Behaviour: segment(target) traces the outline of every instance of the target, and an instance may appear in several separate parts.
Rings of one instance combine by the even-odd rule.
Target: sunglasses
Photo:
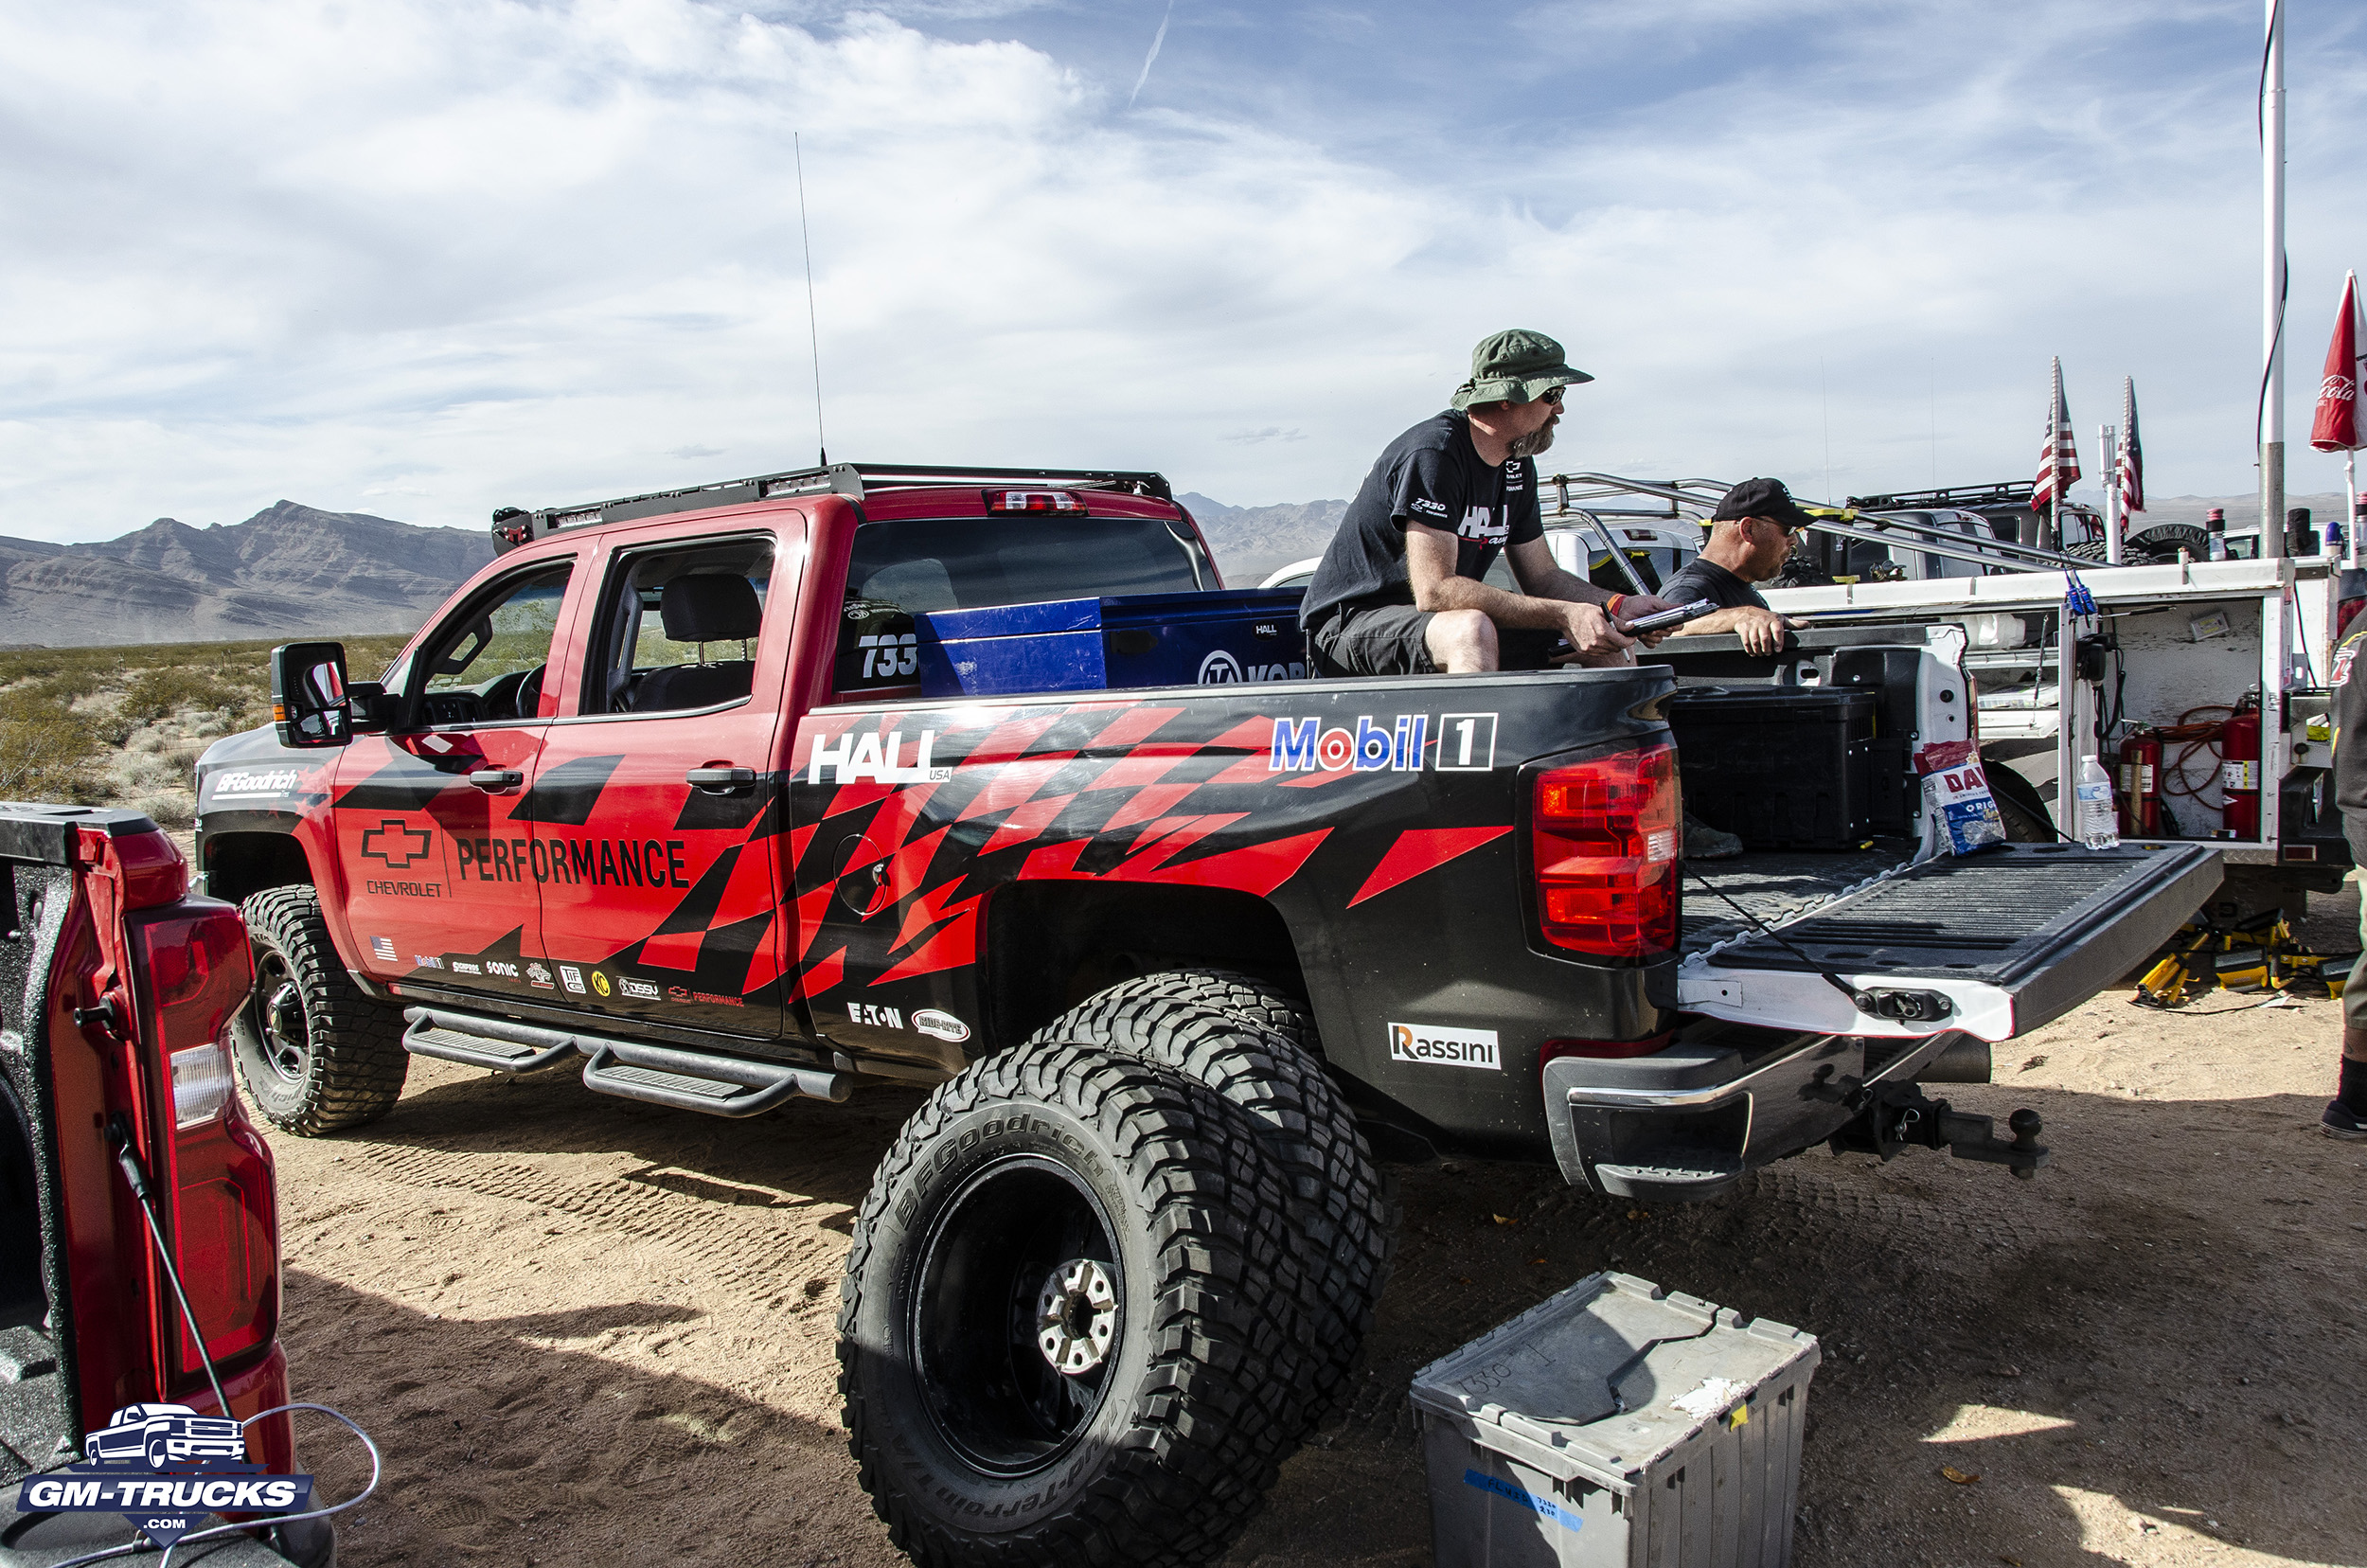
[[[1564,388],[1557,385],[1542,394],[1536,400],[1559,407],[1563,405]]]

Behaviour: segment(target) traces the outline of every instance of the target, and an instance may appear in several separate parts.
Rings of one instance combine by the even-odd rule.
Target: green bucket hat
[[[1559,386],[1590,382],[1594,378],[1565,364],[1563,346],[1540,332],[1516,329],[1498,332],[1481,341],[1472,351],[1472,376],[1454,390],[1450,407],[1461,411],[1476,403],[1502,401],[1526,403]]]

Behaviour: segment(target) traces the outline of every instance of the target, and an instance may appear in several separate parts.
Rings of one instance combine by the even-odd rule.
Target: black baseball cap
[[[1748,517],[1763,517],[1776,521],[1789,532],[1809,527],[1814,520],[1793,499],[1781,480],[1761,477],[1743,480],[1729,490],[1714,512],[1712,522],[1734,521]]]

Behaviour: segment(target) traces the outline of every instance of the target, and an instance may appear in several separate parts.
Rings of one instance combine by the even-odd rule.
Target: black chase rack
[[[623,497],[599,503],[535,508],[502,508],[493,512],[491,529],[498,554],[555,533],[761,501],[836,493],[860,504],[869,495],[902,490],[964,486],[1047,485],[1134,494],[1172,502],[1169,481],[1156,472],[869,464],[833,464]]]

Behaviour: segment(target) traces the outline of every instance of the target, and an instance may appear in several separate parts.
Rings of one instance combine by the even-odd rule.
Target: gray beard
[[[1514,438],[1507,445],[1508,457],[1526,457],[1539,454],[1550,449],[1555,437],[1555,427],[1549,423],[1527,435]]]

